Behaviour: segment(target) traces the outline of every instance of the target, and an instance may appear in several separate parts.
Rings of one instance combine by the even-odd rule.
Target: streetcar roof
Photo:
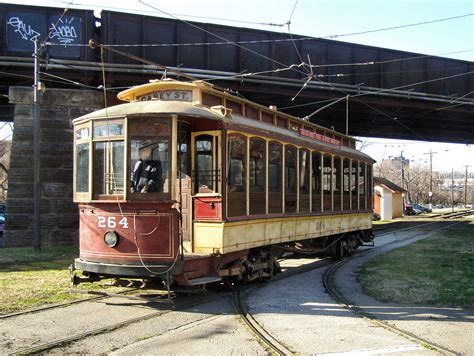
[[[89,113],[73,120],[74,125],[75,124],[85,120],[122,117],[130,115],[151,114],[173,114],[204,118],[218,120],[223,118],[218,112],[206,107],[186,102],[172,101],[135,101],[137,102],[126,103],[113,106]]]

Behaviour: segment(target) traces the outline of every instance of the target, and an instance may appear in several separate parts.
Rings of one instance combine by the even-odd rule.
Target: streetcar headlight
[[[118,244],[119,240],[119,238],[118,234],[114,231],[109,231],[105,233],[104,238],[105,243],[110,247],[114,247]]]

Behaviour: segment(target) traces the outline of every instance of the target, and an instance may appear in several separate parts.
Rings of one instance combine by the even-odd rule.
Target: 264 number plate
[[[114,229],[119,225],[123,227],[123,229],[128,229],[129,227],[128,221],[126,217],[122,217],[120,221],[117,224],[117,218],[114,216],[107,217],[103,216],[98,216],[98,227],[101,228],[107,228]]]

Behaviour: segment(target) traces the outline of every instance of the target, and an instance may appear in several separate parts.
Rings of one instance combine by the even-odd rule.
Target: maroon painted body
[[[171,204],[160,203],[148,204],[141,203],[137,204],[126,203],[122,204],[112,203],[92,203],[85,205],[80,205],[80,258],[85,261],[105,263],[114,263],[122,265],[148,263],[152,264],[161,263],[171,264],[175,261],[179,252],[178,227],[178,214]],[[114,231],[119,235],[119,240],[116,246],[110,247],[104,242],[104,234],[109,231]]]
[[[222,197],[194,197],[194,219],[198,221],[222,221]]]

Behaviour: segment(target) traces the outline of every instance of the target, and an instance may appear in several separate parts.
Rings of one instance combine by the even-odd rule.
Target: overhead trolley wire
[[[235,42],[230,41],[224,37],[214,33],[208,30],[187,21],[179,18],[162,10],[147,3],[143,0],[137,0],[141,3],[155,10],[172,17],[190,26],[206,33],[210,35],[220,39],[238,47],[257,56],[268,60],[274,63],[284,67],[288,67],[289,66],[270,57],[264,55],[258,52],[241,45]],[[300,70],[296,70],[302,74],[307,74]]]
[[[139,0],[140,3],[166,15],[174,18],[192,27],[225,41],[227,44],[231,44],[260,57],[264,58],[274,63],[288,68],[289,66],[269,57],[243,46],[238,43],[230,41],[223,37],[189,22],[179,18],[147,3],[142,0]],[[363,32],[366,33],[370,33],[419,25],[461,18],[474,15],[473,13],[464,15],[429,21],[418,23],[373,30]],[[426,139],[405,125],[398,121],[399,120],[366,103],[356,99],[359,102],[377,112],[395,121],[402,126],[419,137],[425,140]],[[325,82],[311,74],[306,80],[301,90],[296,94],[298,95],[306,86],[310,81],[312,79],[328,84],[333,88],[340,92],[344,93],[348,97],[357,97],[350,95],[343,90],[328,82]],[[133,56],[137,60],[147,63],[145,59],[128,54],[128,56]],[[362,34],[362,32],[346,34],[344,35],[351,35]],[[335,38],[343,36],[341,35],[337,35],[331,36],[328,38]],[[296,70],[301,73],[306,74],[300,70]],[[182,73],[178,71],[178,75],[182,75]],[[379,92],[385,91],[391,89],[385,89]],[[372,93],[365,93],[366,96]],[[151,64],[156,65],[156,62]],[[457,75],[450,77],[456,77]],[[114,50],[120,52],[120,51]]]
[[[287,22],[283,23],[262,22],[241,20],[225,18],[220,17],[202,16],[198,15],[182,14],[176,13],[175,16],[180,16],[184,17],[205,19],[212,20],[217,20],[221,21],[238,23],[258,25],[264,26],[277,27],[283,27],[287,25]],[[87,8],[98,8],[107,10],[120,11],[133,11],[135,12],[153,14],[154,11],[145,10],[141,10],[126,8],[109,6],[82,4],[74,1],[73,5],[86,7]],[[63,1],[61,3],[67,3],[69,2]]]
[[[383,28],[348,33],[313,37],[308,36],[295,38],[277,39],[250,40],[246,41],[237,41],[233,42],[223,38],[224,42],[204,42],[182,43],[178,43],[132,44],[116,44],[104,45],[110,47],[172,47],[187,46],[218,45],[241,44],[273,43],[299,41],[307,41],[325,39],[331,39],[350,36],[373,33],[423,25],[454,20],[474,16],[474,12],[462,15],[408,24]],[[159,9],[140,0],[139,2],[174,19],[184,22],[189,25],[200,29],[206,31],[198,26],[192,24],[185,20],[181,19],[176,16],[186,16],[188,15],[172,14]],[[291,23],[291,17],[289,22],[281,24],[271,24],[282,27]],[[67,44],[67,46],[88,46],[88,44]],[[64,46],[63,44],[55,43],[51,45]],[[217,37],[220,36],[210,33],[211,31],[207,32]],[[296,8],[297,0],[294,7]],[[265,24],[263,23],[254,23],[257,24]]]
[[[400,89],[413,86],[434,82],[439,81],[446,80],[462,76],[474,74],[474,71],[469,71],[469,72],[457,74],[449,76],[437,78],[429,80],[418,82],[408,84],[391,88],[386,88],[378,90],[366,90],[360,89],[365,92],[358,94],[350,95],[350,98],[355,98],[370,95],[375,95],[383,92]],[[279,109],[288,109],[307,106],[315,105],[326,101],[316,101],[308,103],[289,106],[283,107]],[[471,104],[471,102],[467,102],[462,105]],[[327,82],[323,83],[332,84]],[[456,99],[463,98],[460,97]],[[467,95],[470,93],[466,94]]]
[[[301,62],[304,62],[300,52],[298,48],[291,32],[290,25],[291,27],[291,20],[295,11],[296,8],[299,1],[300,0],[296,0],[291,13],[289,19],[287,23],[288,29],[288,35],[290,36],[292,43],[299,58]]]

